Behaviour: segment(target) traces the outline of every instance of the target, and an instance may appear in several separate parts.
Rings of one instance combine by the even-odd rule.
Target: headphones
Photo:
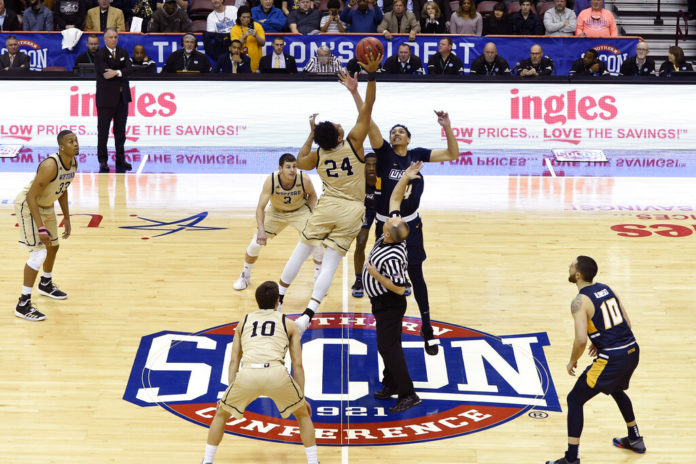
[[[196,49],[198,46],[198,41],[196,36],[195,35],[195,34],[188,32],[190,33],[185,33],[182,37],[180,43],[180,44],[183,49],[184,43],[184,39],[188,36],[189,36],[193,37],[196,42],[194,49]]]

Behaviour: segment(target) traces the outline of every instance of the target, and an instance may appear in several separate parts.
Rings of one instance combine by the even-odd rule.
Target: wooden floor
[[[122,399],[140,337],[163,330],[194,332],[237,320],[254,307],[252,292],[235,292],[230,286],[238,275],[246,247],[255,228],[253,213],[262,177],[249,175],[241,181],[222,175],[79,175],[70,190],[72,214],[102,214],[100,227],[87,227],[90,216],[74,216],[72,237],[62,243],[53,278],[71,296],[64,302],[38,296],[33,299],[49,319],[35,324],[12,316],[27,255],[16,244],[12,199],[32,175],[3,173],[0,188],[0,233],[1,305],[5,308],[0,349],[3,370],[0,387],[0,462],[9,464],[84,463],[199,463],[208,431],[156,407],[138,407]],[[433,318],[496,334],[547,331],[551,344],[545,351],[562,406],[575,379],[565,373],[573,337],[569,305],[577,289],[567,282],[568,265],[577,254],[591,254],[599,264],[598,280],[614,287],[627,307],[641,348],[641,360],[629,391],[648,452],[641,456],[611,447],[611,438],[627,433],[613,399],[602,394],[587,405],[580,453],[583,463],[690,463],[696,451],[692,425],[696,406],[696,357],[691,349],[696,341],[695,234],[675,238],[654,233],[665,228],[647,228],[653,235],[639,238],[622,237],[609,228],[618,224],[676,224],[696,232],[696,190],[693,179],[459,177],[452,179],[442,176],[427,187],[422,212],[428,257],[425,266]],[[425,443],[379,447],[319,447],[321,463],[471,463],[539,463],[560,457],[566,446],[566,412],[540,420],[523,415],[502,425],[475,434]],[[227,435],[218,453],[217,463],[299,463],[305,461],[301,447]],[[265,248],[254,270],[254,282],[277,279],[296,242],[296,234],[289,230]],[[118,228],[146,223],[137,216],[164,221],[176,221],[206,211],[209,215],[197,225],[225,230],[183,231],[157,238],[159,232]],[[347,277],[340,266],[320,311],[342,311],[345,292],[352,282],[352,261],[349,257]],[[283,310],[300,313],[311,292],[311,269],[307,266],[292,286]],[[351,312],[369,312],[369,301],[345,297]],[[419,315],[414,300],[410,296],[408,315]],[[650,205],[674,211],[636,211]]]

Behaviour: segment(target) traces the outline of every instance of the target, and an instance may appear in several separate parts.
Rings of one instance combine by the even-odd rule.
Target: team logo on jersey
[[[312,406],[317,442],[323,445],[376,445],[408,443],[447,438],[476,432],[499,425],[532,409],[543,411],[562,411],[542,348],[550,344],[545,332],[496,336],[453,324],[433,321],[434,331],[442,342],[437,356],[426,355],[419,335],[420,319],[404,317],[403,345],[416,392],[424,400],[421,404],[401,414],[389,414],[388,409],[396,400],[375,400],[372,393],[381,388],[380,380],[383,364],[376,347],[374,318],[371,314],[319,313],[303,338],[303,363],[306,377],[305,394]],[[217,402],[226,389],[233,336],[237,322],[194,333],[163,331],[142,338],[124,395],[125,400],[140,406],[160,406],[174,414],[203,426],[209,426],[214,416]],[[251,402],[242,419],[230,418],[225,431],[232,434],[271,441],[300,443],[299,429],[292,417],[287,420],[281,418],[272,400],[264,397]],[[288,355],[285,366],[291,366]]]

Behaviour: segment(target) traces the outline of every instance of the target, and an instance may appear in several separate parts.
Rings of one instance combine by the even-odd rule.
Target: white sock
[[[292,283],[297,276],[302,265],[314,250],[315,248],[305,243],[299,242],[288,261],[281,275],[281,280],[288,285]]]
[[[49,281],[52,277],[52,272],[43,272],[42,275],[42,279],[49,279]]]
[[[305,447],[305,451],[307,459],[307,463],[310,464],[318,464],[317,453],[317,449],[316,445],[309,447]]]
[[[320,273],[315,282],[312,294],[312,299],[321,302],[327,293],[332,281],[337,268],[342,258],[340,254],[331,248],[327,248],[325,251]]]
[[[27,295],[31,296],[32,292],[32,287],[30,287],[22,286],[22,295]]]
[[[246,276],[250,276],[251,272],[252,269],[255,263],[249,263],[245,262],[244,265],[243,272]]]
[[[214,445],[206,444],[204,460],[202,461],[206,464],[215,462],[214,461],[215,455],[217,451],[218,446]]]
[[[307,307],[309,309],[315,312],[315,314],[320,304],[320,302],[318,302],[313,299],[311,299],[308,304]]]

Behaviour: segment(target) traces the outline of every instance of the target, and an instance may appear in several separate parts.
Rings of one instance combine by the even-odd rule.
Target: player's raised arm
[[[434,111],[438,118],[437,121],[440,126],[444,129],[447,139],[447,149],[436,149],[431,151],[430,162],[438,162],[456,160],[459,156],[459,145],[451,127],[451,124],[448,113],[444,111]]]
[[[357,109],[360,110],[363,105],[363,101],[358,91],[358,72],[352,78],[346,70],[341,70],[339,73],[339,80],[349,91],[353,97]],[[379,128],[371,117],[370,122],[370,126],[368,130],[368,136],[372,150],[376,150],[382,147],[384,141]]]
[[[315,130],[315,121],[318,113],[315,113],[309,116],[310,132],[308,138],[298,154],[296,164],[299,169],[310,170],[315,168],[318,160],[316,151],[312,151],[311,148],[313,143]]]
[[[375,57],[371,52],[370,59],[367,64],[359,63],[368,73],[368,82],[365,101],[360,109],[358,117],[355,125],[347,136],[356,152],[362,158],[363,151],[362,146],[368,132],[370,125],[372,109],[374,105],[376,94],[376,71],[379,69],[382,58],[382,53]]]
[[[390,213],[395,211],[399,211],[401,203],[405,195],[407,187],[410,181],[419,177],[420,177],[419,172],[423,166],[423,161],[412,162],[410,166],[406,169],[393,190],[390,199],[390,204],[389,209]]]

